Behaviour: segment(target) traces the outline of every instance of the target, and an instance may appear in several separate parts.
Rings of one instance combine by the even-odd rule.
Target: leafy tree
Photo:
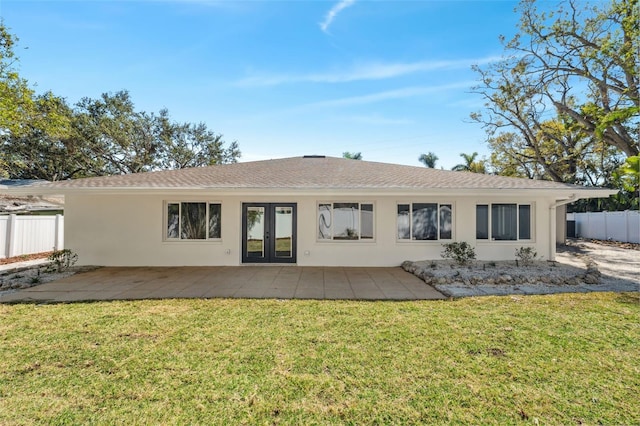
[[[194,124],[189,123],[173,124],[163,124],[168,127],[162,134],[164,143],[161,167],[167,169],[180,169],[190,167],[197,167],[223,163],[236,163],[240,153],[237,142],[232,142],[228,148],[224,148],[222,136],[209,130],[204,123]]]
[[[640,209],[640,156],[632,156],[627,158],[625,163],[614,173],[614,181],[621,190],[617,195],[613,197],[613,201],[617,202],[626,209]]]
[[[86,142],[97,159],[98,170],[86,170],[91,175],[132,173],[162,169],[173,169],[236,162],[240,154],[237,142],[233,142],[225,149],[222,136],[214,133],[204,124],[176,123],[171,120],[168,110],[162,109],[158,114],[136,111],[128,92],[122,91],[114,94],[103,94],[100,99],[83,99],[77,106],[77,119],[73,122],[77,135]]]
[[[207,129],[205,124],[176,123],[171,121],[168,111],[164,109],[157,114],[136,111],[128,92],[123,91],[113,94],[104,94],[98,99],[83,98],[73,109],[62,100],[49,93],[35,98],[35,110],[47,120],[33,120],[24,122],[22,131],[18,134],[7,133],[3,136],[0,155],[8,175],[15,178],[29,178],[53,180],[92,176],[133,173],[155,170],[194,167],[222,163],[235,162],[240,155],[237,143],[233,142],[225,149],[222,137]]]
[[[132,101],[127,91],[121,91],[112,95],[105,92],[99,99],[84,98],[76,105],[74,125],[75,137],[83,141],[95,160],[84,173],[88,175],[104,175],[134,173],[153,170],[159,167],[158,155],[162,147],[156,124],[159,118],[154,115],[143,112],[136,112]]]
[[[530,179],[542,179],[544,175],[544,171],[541,165],[537,163],[535,156],[528,148],[518,133],[512,132],[503,132],[488,140],[491,151],[489,162],[492,169],[496,174],[505,176],[529,178]]]
[[[4,23],[0,21],[0,175],[5,177],[54,179],[66,176],[65,168],[69,162],[62,140],[68,136],[70,131],[71,111],[65,101],[49,92],[37,96],[29,86],[27,81],[19,76],[16,67],[18,59],[14,51],[18,39],[10,33]]]
[[[596,142],[578,126],[573,125],[571,119],[563,121],[563,117],[540,122],[539,130],[531,134],[532,138],[528,138],[517,132],[503,132],[489,138],[489,144],[491,151],[490,163],[493,171],[501,175],[514,176],[590,185],[602,185],[610,179],[612,173],[623,161],[617,149],[601,142]]]
[[[624,181],[627,188],[631,191],[638,191],[640,184],[640,156],[632,156],[627,158],[625,162],[619,169],[619,173],[620,179]]]
[[[640,209],[640,156],[632,156],[627,158],[625,162],[612,172],[605,186],[611,188],[616,189],[619,191],[607,199],[584,199],[574,203],[568,207],[568,211],[573,212],[596,211],[610,211],[635,210]]]
[[[343,152],[343,158],[348,159],[358,160],[362,160],[362,156],[361,152],[352,152],[354,153],[348,152]]]
[[[15,67],[17,60],[14,49],[18,40],[16,37],[10,34],[3,21],[0,21],[0,131],[2,135],[9,134],[18,134],[22,132],[22,123],[29,120],[33,109],[33,98],[34,92],[29,87],[27,81],[19,77]]]
[[[486,164],[485,160],[481,160],[475,161],[479,153],[475,152],[471,154],[460,153],[460,156],[464,159],[464,163],[456,165],[451,169],[454,171],[466,171],[475,173],[486,174]]]
[[[426,154],[421,154],[418,160],[425,165],[425,167],[431,168],[435,168],[436,163],[439,158],[437,157],[435,153],[431,152],[430,152]]]
[[[614,0],[609,3],[582,3],[574,0],[564,1],[554,11],[540,12],[534,0],[525,0],[520,3],[521,18],[518,35],[509,41],[505,41],[505,56],[503,60],[484,69],[475,67],[480,76],[480,83],[476,90],[486,101],[484,112],[471,115],[473,119],[485,125],[492,150],[492,165],[501,173],[571,182],[594,184],[605,184],[621,160],[620,156],[638,155],[639,110],[638,81],[638,50],[640,46],[637,0]]]
[[[20,78],[15,68],[17,60],[14,50],[17,40],[0,20],[0,177],[58,180],[79,177],[131,173],[170,168],[194,167],[219,163],[235,162],[240,155],[237,143],[233,141],[226,149],[222,137],[207,129],[206,124],[172,123],[166,108],[157,114],[137,111],[127,91],[103,95],[98,99],[84,98],[71,108],[65,100],[49,92],[39,96],[29,86],[26,80]]]
[[[43,95],[34,97],[33,108],[36,117],[22,122],[20,132],[8,132],[0,137],[0,158],[2,158],[7,175],[13,178],[57,180],[69,178],[73,176],[77,161],[81,160],[78,151],[69,145],[73,142],[70,138],[72,114],[72,110],[63,99],[48,92]]]

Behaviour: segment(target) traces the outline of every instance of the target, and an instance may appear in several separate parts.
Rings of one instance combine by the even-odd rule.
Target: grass
[[[276,238],[276,252],[282,252],[287,253],[291,252],[291,240],[290,236],[285,238]],[[263,253],[263,240],[257,240],[253,239],[251,240],[247,240],[247,251],[254,253]]]
[[[561,424],[639,424],[640,410],[636,397],[640,392],[640,299],[638,294],[593,293],[546,296],[469,298],[452,302],[390,302],[234,300],[178,300],[34,305],[0,305],[0,424],[300,424],[392,424],[440,423],[503,424],[524,423]]]

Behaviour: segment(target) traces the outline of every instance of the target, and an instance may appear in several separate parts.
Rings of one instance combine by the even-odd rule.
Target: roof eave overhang
[[[532,196],[546,197],[561,200],[572,197],[577,199],[590,198],[605,198],[617,193],[617,190],[598,188],[482,188],[423,188],[389,187],[380,188],[364,187],[334,187],[328,188],[306,187],[274,188],[252,187],[222,187],[200,186],[172,187],[79,187],[35,186],[37,187],[0,188],[0,194],[17,195],[120,195],[131,194],[141,195],[168,194],[186,194],[184,193],[201,194],[256,195],[260,196],[277,195],[284,195],[309,196],[345,194],[356,196],[392,195],[401,196],[425,195],[472,196],[521,196],[525,194]]]
[[[0,195],[21,196],[39,196],[43,195],[54,196],[62,196],[66,192],[59,189],[55,189],[46,187],[31,187],[27,186],[21,187],[6,187],[0,186]]]

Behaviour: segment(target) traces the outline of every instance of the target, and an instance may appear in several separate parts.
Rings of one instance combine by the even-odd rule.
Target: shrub
[[[445,249],[441,256],[446,259],[453,259],[457,264],[461,265],[465,265],[469,263],[476,258],[475,250],[469,243],[465,242],[453,242],[449,243],[443,244],[444,249]]]
[[[524,266],[529,266],[537,259],[538,255],[536,251],[533,247],[521,247],[515,251],[516,262],[517,266],[520,262]]]
[[[60,272],[67,270],[77,262],[78,255],[69,249],[65,249],[61,250],[55,250],[52,254],[48,256],[48,260],[52,261],[54,267],[53,268],[55,271]]]

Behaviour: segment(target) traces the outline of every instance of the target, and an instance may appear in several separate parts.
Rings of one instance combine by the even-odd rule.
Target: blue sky
[[[38,92],[49,90],[75,104],[82,97],[98,98],[101,93],[128,89],[137,109],[151,112],[166,107],[176,121],[205,122],[210,129],[223,134],[227,141],[238,140],[244,161],[312,154],[339,156],[345,151],[361,151],[365,160],[417,165],[419,154],[434,151],[439,157],[438,167],[449,168],[460,162],[460,152],[488,155],[483,128],[469,121],[469,114],[482,108],[482,99],[469,91],[478,77],[471,70],[471,64],[486,64],[503,54],[498,35],[513,36],[517,25],[516,1],[356,1],[220,1],[178,0],[60,1],[0,0],[0,17],[19,39],[20,74],[34,85]]]

